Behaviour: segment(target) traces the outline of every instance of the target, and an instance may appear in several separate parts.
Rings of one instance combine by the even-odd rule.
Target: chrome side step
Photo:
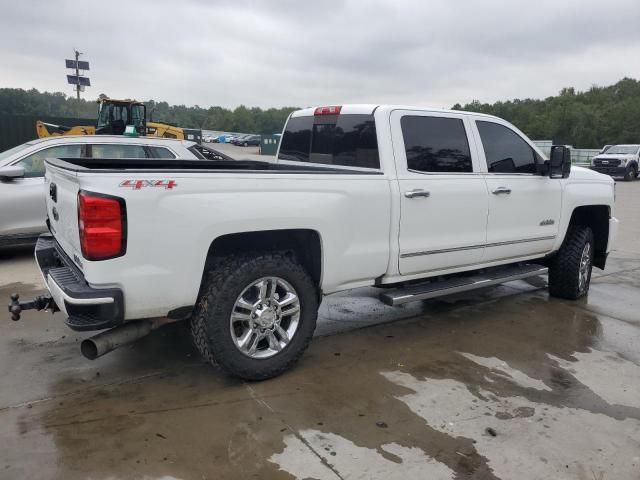
[[[380,294],[379,299],[387,305],[392,306],[414,301],[428,299],[500,284],[525,278],[547,274],[549,269],[540,265],[532,264],[525,264],[516,266],[500,267],[484,270],[475,274],[463,276],[456,274],[440,280],[434,280],[401,288],[389,290]]]

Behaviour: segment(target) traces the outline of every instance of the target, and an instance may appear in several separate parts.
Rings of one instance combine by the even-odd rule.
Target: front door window
[[[25,172],[25,178],[43,177],[45,172],[44,161],[47,158],[81,158],[82,145],[78,144],[70,144],[68,145],[62,145],[54,146],[40,150],[18,161],[15,165],[23,167]]]
[[[484,121],[477,121],[476,123],[483,145],[489,173],[526,173],[533,174],[537,173],[537,169],[536,154],[529,144],[512,130],[504,126],[497,123]]]

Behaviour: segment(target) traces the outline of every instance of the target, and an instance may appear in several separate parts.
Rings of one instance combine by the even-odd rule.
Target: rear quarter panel
[[[78,173],[79,188],[121,197],[126,201],[128,224],[127,253],[121,258],[95,262],[82,259],[82,268],[88,282],[93,286],[119,286],[124,291],[126,319],[162,316],[172,309],[195,304],[209,247],[216,238],[226,234],[253,231],[304,228],[317,231],[321,237],[322,257],[322,288],[325,293],[370,284],[377,277],[385,273],[389,259],[390,191],[389,181],[384,175],[211,173],[168,174],[134,174]],[[136,189],[119,186],[125,180],[141,179],[174,180],[175,188],[147,187]],[[77,251],[75,239],[67,245]]]

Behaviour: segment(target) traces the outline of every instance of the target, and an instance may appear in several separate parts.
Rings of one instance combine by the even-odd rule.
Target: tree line
[[[465,105],[456,104],[452,108],[496,115],[509,121],[526,133],[530,138],[552,140],[557,144],[570,144],[577,148],[599,148],[606,144],[640,143],[640,81],[630,78],[624,78],[613,85],[604,87],[594,86],[586,91],[577,91],[571,87],[562,89],[558,95],[540,99],[521,99],[501,101],[491,104],[475,100]],[[199,106],[171,105],[163,101],[150,100],[146,102],[148,115],[152,120],[166,122],[186,128],[269,134],[280,132],[287,117],[294,107],[272,108],[264,110],[257,107],[248,108],[242,105],[232,110],[217,106],[205,108]],[[0,114],[25,115],[96,119],[97,105],[94,100],[81,99],[79,104],[76,99],[61,92],[41,92],[35,89],[28,90],[9,88],[0,88]]]
[[[463,106],[459,104],[454,105],[453,109],[466,110],[494,115],[505,119],[515,125],[532,139],[551,140],[556,144],[568,144],[578,148],[601,148],[604,144],[640,143],[640,81],[630,78],[624,78],[613,85],[604,87],[594,86],[583,92],[577,91],[573,88],[563,88],[558,95],[539,100],[531,99],[500,101],[492,104],[482,103],[476,100]]]
[[[163,101],[145,100],[148,120],[164,122],[186,128],[267,134],[280,133],[289,114],[297,108],[289,107],[263,109],[256,107],[249,108],[242,105],[232,110],[217,106],[205,108],[199,106],[171,105]],[[97,105],[96,100],[78,99],[61,92],[41,92],[35,89],[0,88],[0,114],[19,115],[31,115],[45,117],[59,117],[93,119],[97,118]]]

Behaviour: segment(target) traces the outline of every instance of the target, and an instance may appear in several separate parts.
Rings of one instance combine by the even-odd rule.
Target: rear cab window
[[[353,167],[371,169],[380,169],[380,163],[375,122],[373,114],[334,114],[330,115],[311,115],[292,117],[288,121],[282,137],[278,159],[292,161],[327,165]]]

